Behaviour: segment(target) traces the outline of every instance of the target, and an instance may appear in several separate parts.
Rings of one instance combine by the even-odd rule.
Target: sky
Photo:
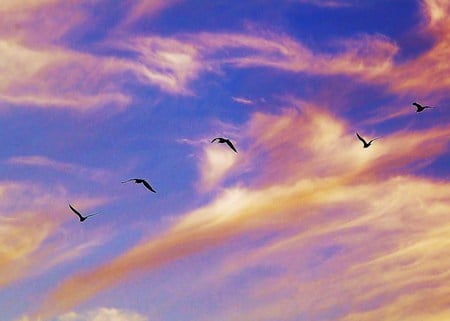
[[[246,1],[154,0],[1,0],[0,5],[0,312],[4,321],[401,321],[450,321],[450,0],[250,0]],[[120,183],[130,178],[145,178],[157,192],[150,193],[142,184]],[[81,223],[68,207],[69,202],[83,214],[100,213]],[[215,137],[228,137],[239,151],[235,153],[224,144],[209,143]],[[355,133],[369,139],[381,137],[365,150]],[[417,114],[412,102],[436,107]]]

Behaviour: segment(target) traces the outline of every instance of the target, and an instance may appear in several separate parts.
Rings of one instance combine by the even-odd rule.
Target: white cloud
[[[131,311],[127,310],[123,310],[114,308],[107,308],[104,307],[93,310],[79,313],[75,312],[69,312],[61,315],[53,319],[55,321],[148,321],[149,319],[145,316],[136,312]],[[38,318],[33,320],[28,316],[25,315],[15,320],[18,321],[44,321],[40,318]]]
[[[232,101],[233,100],[236,102],[248,105],[250,105],[254,103],[253,101],[247,98],[241,97],[232,97]]]
[[[58,317],[56,321],[148,321],[148,318],[138,313],[132,311],[122,310],[114,308],[100,308],[95,310],[82,313],[69,312]]]
[[[43,156],[35,155],[28,156],[20,156],[12,157],[6,160],[6,163],[16,165],[31,166],[44,167],[51,168],[58,171],[65,172],[71,174],[76,174],[94,180],[100,180],[104,179],[109,176],[109,172],[105,170],[101,169],[96,169],[86,168],[82,166],[72,163],[62,162],[48,158]]]

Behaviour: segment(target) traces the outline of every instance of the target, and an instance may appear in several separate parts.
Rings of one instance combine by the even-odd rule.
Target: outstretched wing
[[[102,213],[92,213],[94,214],[86,215],[85,217],[86,219],[93,216],[100,214]]]
[[[233,151],[237,153],[237,150],[236,149],[230,140],[229,141],[227,138],[226,143]]]
[[[143,185],[149,190],[152,192],[156,193],[156,192],[147,181],[143,180],[142,181]]]
[[[69,208],[81,219],[84,217],[69,203]]]
[[[416,106],[418,108],[422,108],[422,106],[416,102],[412,103],[412,105]]]
[[[374,141],[382,137],[380,136],[381,137],[377,137],[371,140],[370,140],[369,144],[370,144]]]
[[[222,138],[216,137],[218,138],[214,138],[211,142],[212,143],[216,141],[216,140],[220,140]]]
[[[127,182],[134,181],[137,179],[132,179],[134,178],[130,179],[129,179],[125,181],[120,182],[122,183],[126,183]]]
[[[361,142],[363,142],[364,145],[368,144],[367,143],[357,132],[356,135]]]

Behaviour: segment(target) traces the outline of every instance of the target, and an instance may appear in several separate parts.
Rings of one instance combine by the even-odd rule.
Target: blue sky
[[[6,321],[67,321],[312,320],[365,321],[380,320],[442,320],[448,318],[448,245],[450,198],[449,177],[450,25],[448,0],[399,1],[315,0],[243,1],[98,1],[20,0],[0,4],[0,123],[3,144],[0,153],[0,309]],[[83,213],[98,211],[102,214],[80,223],[67,206],[69,202]],[[139,184],[119,182],[134,177],[146,178],[158,193],[152,194]],[[213,137],[228,137],[238,149],[237,155],[224,144],[210,144]],[[355,136],[356,131],[367,139],[382,136],[365,150]],[[436,107],[417,114],[411,103],[415,101]]]

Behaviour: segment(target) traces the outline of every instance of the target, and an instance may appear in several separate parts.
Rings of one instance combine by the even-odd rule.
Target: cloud
[[[284,71],[317,75],[345,75],[358,76],[362,78],[373,77],[384,73],[391,68],[393,56],[398,50],[397,46],[381,35],[365,36],[341,42],[339,52],[335,55],[315,53],[299,42],[285,35],[266,33],[262,34],[212,33],[203,32],[195,34],[183,34],[169,38],[163,38],[156,36],[139,37],[134,39],[111,44],[123,49],[127,49],[138,55],[140,63],[129,62],[129,66],[140,82],[156,85],[166,92],[182,94],[192,94],[188,84],[199,77],[201,73],[209,72],[220,73],[223,66],[231,66],[239,68],[262,67],[280,69]]]
[[[74,175],[82,176],[95,181],[100,181],[110,176],[110,173],[104,170],[100,169],[92,169],[70,163],[57,161],[43,156],[32,155],[30,156],[17,156],[9,158],[5,162],[9,164],[16,165],[30,166],[45,167],[64,172]]]
[[[332,8],[350,7],[354,5],[351,1],[345,0],[297,0],[295,1],[304,4],[314,5],[319,7]]]
[[[157,35],[132,37],[126,34],[126,28],[121,24],[118,31],[96,46],[102,48],[127,51],[130,55],[120,57],[115,54],[101,55],[78,51],[63,44],[62,36],[84,25],[89,18],[82,6],[49,1],[44,3],[28,2],[21,4],[28,7],[24,14],[2,14],[7,20],[0,43],[0,69],[5,76],[0,81],[0,100],[10,105],[85,110],[111,105],[118,107],[128,106],[132,100],[131,94],[126,92],[126,84],[137,82],[144,85],[156,87],[166,93],[174,95],[194,95],[190,85],[206,72],[221,74],[223,67],[244,68],[262,67],[318,76],[336,75],[349,77],[359,81],[386,87],[388,91],[405,95],[413,93],[423,97],[441,97],[450,86],[447,58],[450,54],[448,43],[448,18],[444,13],[448,11],[448,2],[440,0],[423,1],[422,12],[425,21],[418,32],[430,34],[435,40],[433,46],[423,54],[406,61],[396,60],[400,48],[394,41],[382,35],[359,35],[333,42],[329,52],[318,52],[309,48],[300,41],[284,34],[252,31],[244,33],[216,32],[203,32],[162,37]],[[177,2],[139,1],[130,10],[128,21],[134,21],[140,17],[157,12]],[[44,13],[50,22],[42,25],[36,17]],[[23,26],[20,32],[10,29],[16,22]],[[4,12],[18,10],[16,5],[5,6]],[[54,27],[61,24],[59,19],[69,20],[65,28]],[[336,2],[320,2],[329,5]],[[88,0],[86,6],[93,6]]]
[[[234,101],[242,104],[249,105],[253,104],[255,103],[251,100],[247,98],[241,97],[231,97]]]
[[[237,162],[239,158],[233,151],[226,146],[222,145],[216,145],[209,144],[204,148],[203,153],[204,153],[199,163],[201,175],[201,181],[199,186],[200,190],[205,191],[209,191],[219,183],[232,168]]]
[[[9,104],[48,108],[53,107],[66,107],[83,110],[108,104],[122,106],[130,102],[130,97],[121,92],[117,82],[111,80],[119,76],[127,69],[121,61],[114,58],[98,57],[69,50],[58,47],[36,48],[26,46],[11,40],[0,40],[0,68],[5,75],[0,82],[1,95],[0,100]]]
[[[72,312],[64,314],[57,318],[58,321],[148,321],[148,318],[140,314],[131,311],[121,310],[114,308],[100,308],[95,310],[83,313],[78,313]]]
[[[235,306],[234,313],[225,310],[216,312],[225,319],[251,320],[297,320],[302,315],[308,315],[308,320],[322,320],[324,315],[334,320],[362,320],[373,321],[385,318],[396,320],[433,320],[438,315],[445,315],[448,306],[447,259],[442,260],[448,244],[445,236],[450,227],[445,218],[450,207],[447,182],[409,176],[392,177],[387,180],[353,185],[330,191],[336,197],[332,207],[326,198],[322,209],[307,216],[303,215],[293,227],[257,247],[251,247],[229,256],[211,273],[207,287],[213,287],[248,274],[252,271],[276,271],[269,274],[248,277],[246,290],[239,296],[245,298],[245,304],[240,305],[232,300],[226,303]],[[428,309],[423,309],[423,302],[429,302]]]
[[[435,44],[427,51],[421,55],[406,61],[396,60],[400,47],[392,40],[380,34],[363,34],[332,42],[333,52],[315,52],[299,41],[286,35],[267,32],[227,33],[214,33],[204,32],[193,34],[179,34],[167,39],[155,36],[141,37],[119,44],[137,53],[143,62],[134,69],[142,80],[158,86],[167,92],[187,94],[191,92],[188,88],[189,83],[198,78],[202,72],[214,72],[219,73],[224,66],[240,68],[262,67],[283,70],[287,72],[302,73],[319,76],[334,75],[347,76],[366,83],[385,86],[388,91],[404,95],[413,93],[428,97],[432,93],[439,96],[449,88],[448,66],[446,57],[450,56],[448,41],[448,17],[443,13],[448,11],[448,2],[437,0],[423,1],[423,16],[429,19],[418,32],[428,33],[436,39]]]
[[[124,20],[122,24],[124,25],[128,25],[135,22],[140,19],[144,17],[150,17],[163,10],[176,4],[182,0],[154,0],[150,1],[142,0],[137,0],[139,1],[134,1],[129,12],[127,16]]]
[[[450,9],[449,1],[433,0],[422,1],[423,14],[427,21],[420,31],[435,39],[433,46],[427,51],[418,57],[402,64],[398,64],[390,73],[389,81],[393,91],[408,94],[412,93],[421,95],[425,97],[431,97],[431,94],[445,94],[450,86],[450,68],[447,62],[450,55],[449,35],[450,27],[450,17],[446,14]]]
[[[422,185],[424,189],[435,186],[438,192],[435,196],[439,201],[435,219],[432,224],[442,223],[442,214],[448,206],[445,191],[448,187],[433,181],[408,176],[412,169],[447,151],[447,144],[443,138],[450,134],[449,128],[435,128],[414,132],[400,131],[385,137],[381,143],[365,151],[348,128],[347,124],[324,110],[313,106],[305,106],[301,111],[291,108],[280,114],[255,113],[244,128],[242,138],[249,146],[243,161],[255,164],[252,180],[245,185],[237,185],[226,188],[209,203],[199,208],[183,214],[165,233],[142,242],[106,264],[70,277],[49,294],[45,303],[35,315],[45,317],[53,316],[73,307],[102,291],[112,287],[122,280],[135,278],[179,259],[212,249],[224,244],[234,238],[251,233],[268,231],[272,234],[289,229],[298,231],[298,239],[312,241],[320,236],[329,237],[354,230],[354,238],[344,238],[342,246],[350,246],[347,242],[361,239],[364,231],[374,224],[375,234],[369,234],[375,240],[383,235],[383,231],[397,231],[406,218],[402,211],[406,205],[401,192],[409,193],[410,189],[401,188]],[[316,224],[309,232],[304,226],[312,222]],[[330,215],[330,224],[319,224]],[[422,236],[426,235],[428,225],[420,225],[424,230]],[[432,210],[423,209],[429,216]]]
[[[69,312],[62,315],[56,317],[56,321],[148,321],[147,317],[135,312],[127,310],[123,310],[115,308],[107,308],[103,307],[81,313],[73,312]],[[27,316],[23,316],[16,321],[31,321],[31,319]],[[40,321],[40,319],[37,320]]]
[[[211,70],[207,61],[203,61],[195,44],[191,43],[175,38],[165,38],[157,36],[150,36],[148,37],[140,37],[130,40],[113,43],[110,45],[126,50],[130,51],[137,55],[137,59],[128,63],[128,67],[141,83],[157,86],[166,92],[178,94],[193,94],[188,88],[189,82],[197,78],[200,72],[207,70]]]
[[[60,215],[67,211],[66,204],[59,201],[67,198],[67,193],[64,188],[60,187],[50,190],[46,190],[41,186],[30,183],[25,184],[12,182],[1,182],[0,187],[1,212],[0,221],[0,287],[3,287],[20,279],[38,275],[61,263],[70,261],[87,253],[93,248],[104,242],[104,238],[101,234],[93,235],[91,241],[84,244],[75,244],[64,238],[63,225],[66,221],[72,218],[68,215]],[[80,203],[87,205],[94,205],[100,203],[98,199],[80,197]]]

